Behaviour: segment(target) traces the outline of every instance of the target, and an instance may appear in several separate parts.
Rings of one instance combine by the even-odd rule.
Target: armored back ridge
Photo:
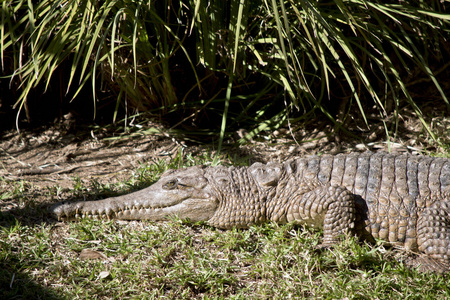
[[[256,163],[249,167],[194,167],[166,172],[158,182],[143,190],[127,195],[96,201],[57,204],[50,210],[60,219],[68,219],[86,216],[110,218],[164,220],[169,214],[197,221],[206,221],[212,226],[223,228],[239,227],[243,228],[270,220],[279,223],[294,222],[323,229],[325,247],[339,241],[343,233],[348,232],[372,241],[377,239],[421,254],[415,259],[410,261],[411,266],[419,266],[422,271],[448,272],[450,268],[450,160],[423,156],[400,155],[380,153],[353,153],[347,154],[316,156],[295,159],[280,163],[274,162],[266,164]]]

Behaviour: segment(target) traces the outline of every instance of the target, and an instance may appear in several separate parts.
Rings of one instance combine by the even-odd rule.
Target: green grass
[[[0,47],[2,69],[18,96],[11,101],[18,115],[24,110],[29,120],[28,103],[35,93],[39,96],[45,91],[59,91],[60,101],[91,101],[94,115],[98,110],[111,102],[115,109],[111,120],[118,120],[122,112],[130,117],[138,112],[146,112],[169,123],[171,127],[194,126],[196,135],[209,134],[221,143],[237,129],[244,128],[249,130],[241,143],[259,134],[272,131],[289,122],[293,124],[325,116],[335,125],[336,131],[344,131],[355,116],[362,119],[363,127],[371,128],[368,116],[375,110],[384,123],[385,137],[394,136],[398,129],[401,109],[406,105],[413,110],[429,134],[435,139],[435,134],[424,118],[419,101],[412,92],[420,88],[425,99],[432,92],[440,96],[432,99],[450,108],[446,87],[447,48],[450,19],[447,6],[441,1],[363,1],[359,0],[307,1],[206,1],[202,0],[148,1],[110,0],[106,1],[48,0],[43,1],[7,0],[1,2]],[[85,97],[83,87],[91,89],[92,97]],[[426,87],[417,84],[427,82]]]
[[[450,297],[450,289],[445,276],[430,274],[421,274],[404,266],[399,259],[401,255],[379,245],[360,244],[353,238],[349,238],[330,249],[319,251],[315,250],[321,239],[321,233],[289,224],[281,226],[271,223],[244,230],[235,230],[224,231],[199,223],[194,224],[176,219],[158,223],[143,221],[101,221],[88,219],[77,222],[59,223],[45,217],[43,211],[33,200],[33,195],[26,191],[31,188],[27,183],[2,184],[4,199],[9,200],[20,199],[20,205],[16,211],[0,215],[0,299],[146,299],[161,298],[174,299],[276,299],[299,298],[328,299],[445,299]],[[190,159],[183,163],[178,159],[168,165],[162,163],[140,168],[128,181],[112,186],[104,186],[95,182],[88,186],[78,180],[74,180],[74,188],[66,191],[69,199],[78,197],[81,189],[88,198],[101,197],[115,192],[128,191],[155,180],[164,169],[208,161]],[[85,248],[103,254],[103,259],[80,260],[80,254]],[[56,197],[54,189],[48,189],[40,196],[48,202]]]

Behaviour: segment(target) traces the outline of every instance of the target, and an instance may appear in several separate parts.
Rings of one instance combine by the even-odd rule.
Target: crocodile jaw
[[[156,184],[144,189],[130,194],[97,201],[90,201],[71,203],[59,203],[50,208],[50,213],[60,220],[68,220],[80,218],[99,218],[112,219],[135,220],[151,220],[155,221],[164,220],[171,216],[177,216],[183,219],[189,219],[194,222],[199,221],[207,221],[213,216],[217,209],[218,205],[218,201],[211,194],[201,190],[194,189],[183,191],[164,191]]]

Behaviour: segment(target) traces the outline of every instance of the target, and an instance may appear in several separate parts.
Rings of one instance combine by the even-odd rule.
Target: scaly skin
[[[381,239],[389,243],[422,254],[409,263],[423,271],[449,272],[450,265],[450,160],[420,156],[395,155],[380,153],[353,153],[348,155],[324,156],[315,156],[290,160],[283,163],[254,164],[249,167],[196,167],[167,171],[158,182],[143,190],[130,194],[103,200],[72,203],[60,203],[51,208],[51,212],[61,220],[83,217],[98,217],[102,218],[163,220],[172,215],[197,221],[206,221],[212,226],[226,229],[234,227],[246,228],[251,225],[271,221],[279,223],[294,222],[324,229],[324,245],[331,245],[337,242],[342,234],[348,232],[369,240]]]

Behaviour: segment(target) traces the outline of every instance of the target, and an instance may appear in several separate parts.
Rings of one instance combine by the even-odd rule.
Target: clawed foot
[[[406,265],[411,268],[416,268],[419,272],[426,273],[431,273],[444,274],[450,270],[450,263],[448,262],[437,259],[424,255],[416,257],[410,257],[405,260]]]
[[[315,246],[314,247],[314,251],[318,253],[320,253],[326,250],[329,250],[333,248],[338,242],[337,240],[336,242],[330,243],[322,242],[322,243]]]

